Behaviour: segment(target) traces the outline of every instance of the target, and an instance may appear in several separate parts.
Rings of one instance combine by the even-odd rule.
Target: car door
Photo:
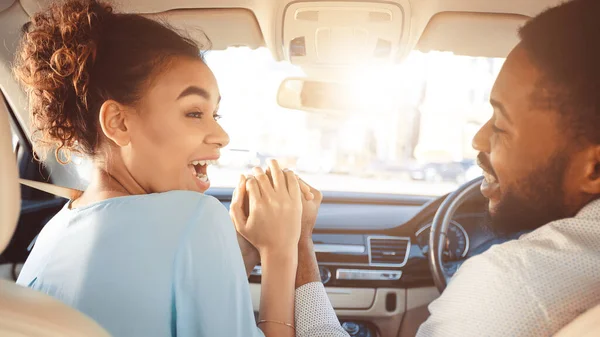
[[[66,200],[34,189],[26,186],[21,186],[21,211],[16,230],[7,248],[0,256],[0,278],[16,280],[20,268],[27,258],[34,239],[44,226],[65,204]],[[32,146],[25,133],[3,96],[0,101],[9,112],[13,142],[13,153],[17,160],[19,174],[21,178],[37,181],[48,182],[49,175],[44,166],[33,158]]]

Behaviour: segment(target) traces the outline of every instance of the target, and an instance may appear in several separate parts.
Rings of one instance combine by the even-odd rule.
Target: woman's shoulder
[[[168,207],[174,211],[184,213],[189,212],[190,216],[195,217],[193,215],[205,217],[215,215],[220,216],[227,215],[228,219],[228,210],[220,201],[213,196],[191,191],[181,191],[173,191],[151,195],[150,198],[154,198],[155,203],[164,207]]]
[[[158,193],[149,194],[144,196],[144,199],[146,199],[150,202],[171,204],[190,205],[206,204],[208,205],[221,204],[219,200],[214,197],[210,195],[192,191],[180,190],[175,190],[173,191]]]
[[[89,214],[108,216],[116,214],[120,216],[134,215],[138,219],[142,217],[147,218],[163,219],[166,217],[171,217],[171,219],[187,219],[192,221],[198,218],[224,217],[228,212],[224,205],[217,199],[213,196],[191,191],[178,190],[173,191],[140,195],[117,197],[107,199],[78,208],[65,210],[70,214],[84,216]]]
[[[132,207],[140,207],[145,208],[154,207],[161,209],[176,206],[180,209],[188,206],[199,207],[197,206],[207,205],[211,206],[221,204],[215,197],[198,192],[182,190],[174,190],[172,191],[139,195],[120,196],[106,199],[104,200],[76,208],[76,210],[83,210],[95,208],[108,208],[125,206]]]
[[[151,214],[155,212],[166,213],[174,213],[182,215],[192,218],[201,216],[206,217],[215,214],[221,215],[229,213],[221,202],[213,196],[191,191],[178,190],[168,192],[149,194],[135,200],[131,200],[131,206],[139,209],[139,211],[145,211]]]

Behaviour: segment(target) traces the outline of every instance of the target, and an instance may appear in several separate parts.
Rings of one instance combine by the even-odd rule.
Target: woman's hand
[[[248,194],[249,214],[245,215],[242,194],[242,187],[232,202],[230,210],[237,231],[253,245],[257,248],[261,256],[267,253],[284,251],[296,249],[300,235],[302,210],[301,192],[298,180],[294,173],[290,171],[283,172],[276,161],[272,160],[269,165],[273,183],[261,168],[253,168],[254,177],[241,177],[240,188],[243,183]]]
[[[236,230],[237,238],[240,249],[243,259],[246,271],[247,276],[249,277],[252,271],[257,264],[260,263],[260,256],[258,250]],[[231,206],[236,205],[243,201],[244,198],[247,194],[245,181],[240,180],[240,182],[237,187],[234,191],[232,197],[232,201]],[[233,209],[234,208],[230,207],[230,215],[233,223],[236,221],[234,217]]]
[[[244,201],[247,197],[246,185],[245,181],[242,176],[238,185],[234,190],[232,197],[231,205],[230,210],[230,217],[235,224],[234,212],[233,211],[236,205]],[[238,243],[243,256],[254,254],[258,255],[258,252],[254,246],[249,242],[237,231]]]

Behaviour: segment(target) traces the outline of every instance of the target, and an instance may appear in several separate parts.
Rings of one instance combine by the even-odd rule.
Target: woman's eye
[[[187,117],[196,118],[202,118],[203,114],[202,112],[191,112],[186,115]]]
[[[216,114],[214,114],[213,117],[215,121],[217,121],[221,119],[222,117],[222,115]]]

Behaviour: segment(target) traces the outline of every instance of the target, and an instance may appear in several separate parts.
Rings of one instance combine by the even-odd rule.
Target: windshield
[[[461,184],[482,174],[475,164],[476,153],[471,146],[472,137],[491,115],[492,111],[489,101],[489,92],[504,60],[490,58],[458,56],[448,52],[412,52],[402,64],[364,70],[364,80],[371,89],[364,93],[366,99],[372,101],[372,110],[367,113],[329,114],[295,111],[278,106],[276,98],[279,85],[287,77],[305,76],[302,69],[287,62],[275,62],[268,49],[229,48],[223,51],[210,51],[205,58],[217,78],[223,99],[220,105],[221,124],[230,135],[231,143],[222,153],[219,166],[211,168],[210,177],[213,187],[234,187],[241,172],[248,172],[250,167],[264,164],[267,158],[277,158],[284,166],[294,169],[308,182],[322,191],[344,191],[425,195],[442,195],[455,189]]]

